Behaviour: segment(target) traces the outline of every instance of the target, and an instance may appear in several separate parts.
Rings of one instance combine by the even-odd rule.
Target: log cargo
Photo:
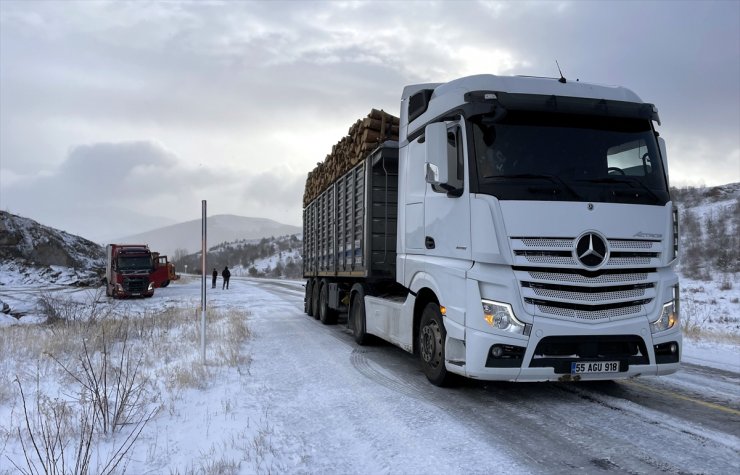
[[[328,187],[333,181],[366,158],[368,154],[381,143],[390,140],[398,141],[400,119],[382,110],[372,109],[367,117],[358,120],[348,129],[348,135],[339,140],[332,148],[331,153],[308,174],[303,200],[304,207]]]

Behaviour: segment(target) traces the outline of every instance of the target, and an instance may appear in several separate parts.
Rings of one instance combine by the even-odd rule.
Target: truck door
[[[470,235],[470,211],[469,188],[465,178],[467,176],[466,145],[464,138],[464,128],[457,122],[450,122],[447,129],[447,144],[450,184],[455,186],[458,191],[449,191],[434,185],[426,184],[424,213],[425,231],[424,243],[426,250],[426,255],[471,260]]]
[[[404,230],[405,245],[400,252],[424,255],[424,201],[425,191],[428,186],[425,181],[425,152],[424,145],[418,139],[409,143],[407,149],[408,159],[401,162],[404,167],[404,193],[402,193],[405,209]]]

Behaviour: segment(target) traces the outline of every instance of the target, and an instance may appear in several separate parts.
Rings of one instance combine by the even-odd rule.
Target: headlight
[[[679,315],[678,311],[679,307],[678,303],[679,301],[678,286],[673,286],[672,291],[673,297],[671,301],[663,305],[662,310],[658,319],[651,323],[651,332],[654,333],[661,332],[673,328],[678,323]]]
[[[504,303],[487,300],[481,300],[484,318],[487,323],[494,328],[503,331],[520,334],[525,334],[526,325],[518,320],[514,315],[511,305]]]
[[[154,283],[152,282],[150,282],[148,286],[148,291],[152,291],[154,287]]]

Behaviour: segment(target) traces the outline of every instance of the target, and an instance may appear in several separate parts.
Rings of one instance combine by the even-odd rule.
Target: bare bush
[[[93,470],[93,457],[96,453],[96,429],[98,413],[89,399],[82,398],[75,402],[48,398],[37,389],[33,410],[29,409],[28,402],[20,380],[16,378],[22,402],[24,421],[23,427],[17,428],[17,434],[21,444],[25,465],[10,459],[14,467],[21,473],[31,475],[42,474],[87,474],[91,472],[102,474],[112,474],[119,468],[141,433],[147,423],[155,414],[154,410],[133,425],[128,434],[120,444],[112,449],[107,457],[100,459]]]
[[[114,311],[115,307],[102,298],[104,291],[99,287],[93,294],[83,301],[79,302],[72,299],[67,296],[62,296],[56,295],[51,292],[42,292],[37,300],[37,306],[40,313],[47,317],[47,323],[52,324],[60,322],[76,322],[80,321],[91,322],[110,317]]]
[[[693,337],[696,337],[700,336],[702,329],[709,319],[709,315],[706,307],[697,302],[695,299],[690,297],[682,301],[681,324],[682,330],[685,335]]]
[[[25,467],[12,460],[14,467],[24,474],[64,474],[68,473],[85,474],[89,472],[92,453],[93,430],[91,420],[95,416],[84,405],[76,412],[69,402],[50,399],[37,390],[33,411],[29,410],[27,399],[20,380],[15,378],[21,396],[25,426],[16,430],[24,453]],[[75,434],[75,445],[70,447],[70,442]],[[74,427],[73,419],[77,418],[78,426]]]
[[[47,324],[35,326],[12,326],[0,333],[0,344],[6,357],[0,365],[0,399],[17,403],[23,410],[19,418],[0,431],[0,449],[13,438],[18,444],[15,461],[3,456],[12,463],[11,470],[25,474],[56,473],[108,473],[124,470],[132,454],[132,448],[149,421],[164,407],[175,413],[179,394],[185,389],[205,389],[224,367],[235,367],[240,372],[251,363],[243,344],[251,337],[246,312],[210,308],[207,315],[208,327],[207,365],[201,363],[198,350],[200,341],[200,312],[194,317],[193,309],[171,308],[163,311],[128,314],[124,305],[115,308],[100,304],[96,297],[81,305],[68,296],[47,294],[38,300],[48,318]],[[37,379],[47,391],[58,391],[55,396],[46,396],[39,389],[32,397],[26,390],[26,384],[1,375],[29,374],[26,368],[35,363]],[[228,473],[242,462],[215,458],[215,462],[205,462],[193,469],[199,473]],[[98,310],[83,308],[89,304]]]
[[[149,401],[147,397],[149,385],[141,370],[142,355],[135,356],[129,343],[129,321],[123,321],[114,326],[115,334],[106,333],[106,325],[99,325],[102,331],[99,336],[100,351],[93,351],[84,338],[82,345],[82,352],[77,359],[78,367],[74,368],[53,356],[51,357],[83,388],[83,396],[89,397],[102,432],[107,433],[116,431],[125,425],[135,424],[145,417]],[[119,347],[114,349],[114,340],[120,340]]]

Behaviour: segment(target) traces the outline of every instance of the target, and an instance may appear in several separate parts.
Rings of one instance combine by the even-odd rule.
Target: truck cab
[[[115,298],[142,297],[153,297],[155,287],[154,283],[150,278],[152,267],[152,254],[147,245],[115,244],[108,244],[106,248],[107,259],[105,284],[106,288],[106,295]]]
[[[403,90],[399,152],[398,283],[409,290],[409,311],[386,316],[408,320],[408,334],[397,337],[414,347],[433,382],[442,383],[450,372],[473,378],[524,381],[616,378],[676,372],[680,362],[681,336],[678,321],[678,279],[673,269],[678,257],[677,215],[669,195],[665,147],[653,125],[660,124],[656,108],[627,89],[543,78],[479,75],[444,83],[410,86]],[[423,326],[424,310],[430,303],[434,309],[432,323]]]
[[[150,275],[150,279],[154,284],[155,288],[160,288],[167,287],[171,282],[180,278],[176,273],[174,264],[169,262],[167,255],[162,255],[158,252],[152,252],[152,266]]]

